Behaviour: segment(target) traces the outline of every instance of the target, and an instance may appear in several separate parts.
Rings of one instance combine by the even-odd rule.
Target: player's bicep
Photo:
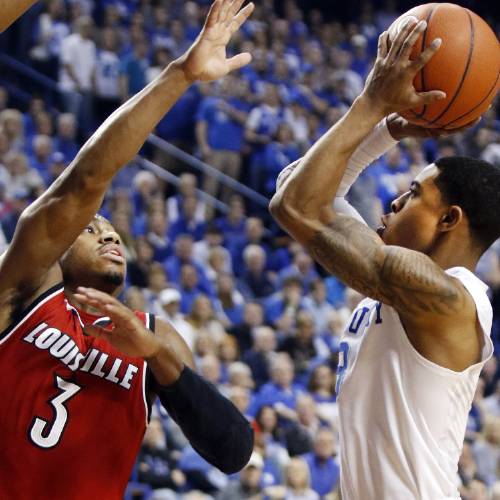
[[[429,257],[423,253],[395,246],[384,246],[384,261],[380,276],[383,294],[388,297],[393,306],[399,312],[405,315],[416,313],[426,313],[419,316],[423,318],[431,318],[452,316],[469,311],[471,304],[471,298],[459,281],[449,275]]]

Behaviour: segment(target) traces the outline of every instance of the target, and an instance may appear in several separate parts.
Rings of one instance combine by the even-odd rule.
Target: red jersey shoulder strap
[[[14,310],[12,322],[4,331],[0,333],[0,344],[2,344],[37,311],[60,294],[63,296],[64,289],[64,285],[62,282],[50,288],[40,295],[27,307],[17,312]]]

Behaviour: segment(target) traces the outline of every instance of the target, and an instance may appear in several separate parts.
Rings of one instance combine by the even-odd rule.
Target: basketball
[[[406,111],[402,115],[411,122],[429,128],[440,128],[455,129],[470,123],[482,115],[488,108],[498,92],[500,84],[500,44],[494,32],[483,19],[468,9],[454,4],[446,3],[430,3],[415,7],[396,19],[389,29],[389,40],[394,40],[398,32],[413,18],[427,21],[427,26],[414,47],[411,58],[415,58],[437,38],[443,39],[441,47],[431,60],[415,77],[414,84],[417,91],[441,90],[447,93],[447,98],[427,106]]]

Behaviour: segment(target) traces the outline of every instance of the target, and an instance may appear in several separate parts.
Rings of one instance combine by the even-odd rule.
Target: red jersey
[[[20,320],[0,334],[0,393],[2,400],[0,411],[0,496],[2,500],[46,499],[55,500],[122,499],[147,425],[148,411],[146,396],[146,364],[144,360],[123,355],[104,340],[91,337],[83,334],[83,324],[105,324],[110,318],[101,318],[78,311],[66,301],[62,284],[41,295],[23,314]],[[154,330],[153,316],[143,313],[136,313],[150,329]]]

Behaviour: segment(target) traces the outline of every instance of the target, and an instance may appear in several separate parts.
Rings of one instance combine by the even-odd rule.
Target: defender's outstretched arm
[[[111,115],[84,146],[74,161],[49,189],[24,212],[19,222],[12,243],[0,264],[0,303],[6,304],[22,289],[28,295],[38,290],[46,274],[73,242],[99,209],[106,190],[116,172],[134,157],[158,122],[194,81],[209,81],[219,78],[249,62],[252,57],[247,53],[226,58],[226,44],[253,10],[253,3],[240,10],[243,0],[216,0],[210,10],[204,27],[198,38],[185,54],[166,68],[160,76]]]

